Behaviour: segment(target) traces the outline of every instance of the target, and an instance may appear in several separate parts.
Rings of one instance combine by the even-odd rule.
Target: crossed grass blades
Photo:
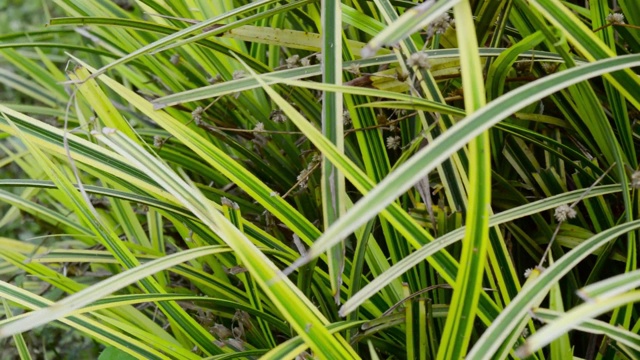
[[[430,0],[419,3],[399,0],[119,1],[45,0],[0,2],[0,98],[0,272],[2,358],[55,358],[222,359],[239,358],[552,359],[632,359],[640,357],[639,274],[637,263],[638,204],[637,121],[639,117],[640,5],[632,0],[605,1],[511,0]]]

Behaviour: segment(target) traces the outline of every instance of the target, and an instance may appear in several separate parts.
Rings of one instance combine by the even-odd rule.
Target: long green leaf
[[[640,286],[640,270],[636,270],[615,276],[609,278],[587,286],[578,291],[579,296],[588,301],[593,301],[600,298],[610,297],[628,291],[632,290]]]
[[[168,359],[168,357],[144,343],[134,338],[127,336],[108,327],[95,320],[83,315],[78,315],[60,319],[61,322],[86,334],[94,338],[103,343],[114,346],[121,350],[142,360],[149,359]],[[43,297],[36,295],[6,282],[0,280],[0,293],[3,298],[16,303],[29,309],[37,310],[49,306],[53,305],[53,302]]]
[[[517,349],[516,354],[521,357],[526,357],[545,346],[558,337],[573,328],[579,325],[588,319],[594,318],[602,314],[624,305],[636,302],[640,302],[640,290],[637,290],[615,296],[596,302],[585,303],[574,308],[549,323],[528,338],[524,345]],[[629,345],[636,350],[640,352],[640,346],[637,342]]]
[[[475,316],[478,310],[478,301],[480,296],[489,242],[489,220],[491,201],[491,172],[489,135],[486,131],[470,142],[469,171],[469,200],[466,217],[465,235],[462,245],[460,263],[449,311],[437,357],[439,360],[464,358],[475,322]],[[463,86],[466,89],[474,89],[471,94],[466,94],[464,99],[467,116],[471,116],[485,105],[486,101],[481,67],[472,15],[470,1],[464,0],[454,5],[454,14],[457,21],[457,36],[459,44],[465,44],[460,50]]]
[[[604,335],[618,342],[624,343],[626,345],[639,351],[640,351],[640,335],[620,328],[607,323],[603,321],[596,320],[591,318],[584,318],[582,323],[574,326],[574,329],[581,331],[600,335]],[[553,311],[548,309],[538,308],[533,311],[536,318],[546,322],[550,322],[558,319],[562,317],[564,313]]]
[[[158,272],[181,263],[203,256],[214,254],[224,249],[224,247],[216,246],[210,246],[182,251],[147,263],[123,272],[99,283],[71,295],[49,307],[32,312],[29,316],[21,320],[10,323],[0,328],[0,338],[24,332],[57,319],[64,317],[71,312],[112,293],[120,289]]]
[[[324,0],[321,5],[322,31],[322,54],[323,58],[322,65],[323,83],[341,86],[342,82],[342,22],[340,0]],[[346,208],[345,199],[345,185],[344,174],[327,159],[323,157],[321,165],[321,186],[324,227],[328,228],[339,218]],[[343,111],[342,93],[325,91],[322,100],[322,134],[335,145],[340,152],[344,152],[344,133],[342,117]],[[336,303],[340,303],[340,288],[342,284],[342,274],[344,270],[345,254],[344,244],[340,243],[328,251],[328,260],[331,289]]]
[[[94,72],[93,77],[97,77],[99,75],[104,73],[109,69],[132,60],[164,46],[174,41],[203,30],[229,18],[254,10],[262,6],[276,2],[276,0],[258,0],[236,8],[232,11],[227,12],[219,16],[211,18],[193,25],[145,46],[101,68]]]
[[[422,3],[408,10],[394,22],[388,26],[369,42],[366,47],[362,49],[362,57],[365,58],[372,56],[384,45],[395,45],[405,38],[423,28],[443,14],[456,4],[461,0],[438,1],[434,0],[427,0]]]

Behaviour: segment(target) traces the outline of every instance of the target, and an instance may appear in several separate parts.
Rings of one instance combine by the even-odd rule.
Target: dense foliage
[[[640,96],[640,3],[635,0],[429,0],[419,3],[407,0],[62,0],[0,1],[0,237],[0,339],[3,343],[0,358],[209,359],[252,358],[531,359],[640,359],[640,271],[638,265],[640,214],[638,151]]]

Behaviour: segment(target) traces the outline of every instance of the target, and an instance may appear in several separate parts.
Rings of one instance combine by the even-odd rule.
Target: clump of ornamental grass
[[[627,2],[612,10],[603,2],[590,2],[589,8],[557,2],[429,1],[379,1],[319,2],[238,1],[203,4],[191,1],[95,2],[60,0],[17,4],[0,13],[0,78],[0,342],[7,358],[126,358],[149,359],[251,358],[344,359],[373,358],[423,359],[586,358],[595,354],[607,359],[634,359],[640,320],[635,289],[638,218],[635,204],[640,181],[635,123],[640,102],[638,42],[633,32],[640,19]],[[47,29],[40,26],[43,14],[52,14]]]

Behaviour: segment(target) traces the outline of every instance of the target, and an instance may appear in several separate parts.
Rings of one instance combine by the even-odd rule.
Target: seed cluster
[[[624,20],[625,18],[623,14],[619,13],[611,13],[606,17],[606,21],[609,23],[618,25],[622,25],[625,23]]]

